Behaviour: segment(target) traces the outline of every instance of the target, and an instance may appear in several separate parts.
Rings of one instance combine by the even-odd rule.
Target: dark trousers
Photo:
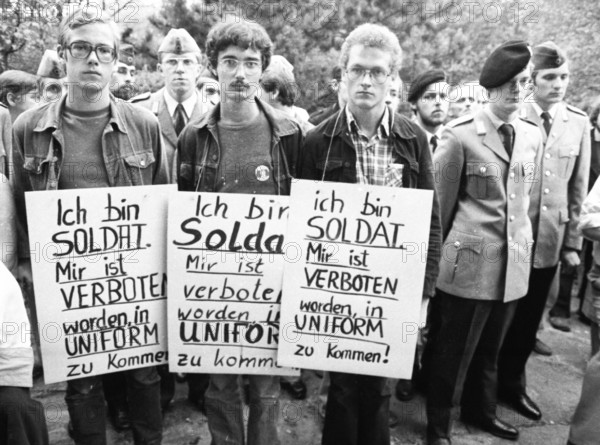
[[[9,445],[48,445],[49,443],[45,414],[43,404],[30,398],[29,388],[2,386],[0,388],[0,443]]]
[[[569,268],[563,265],[561,268],[559,290],[556,302],[549,312],[549,316],[563,318],[570,318],[571,301],[573,286],[578,274],[578,267]],[[592,252],[593,250],[593,243],[584,239],[581,269],[583,269],[582,277],[578,294],[581,302],[583,302],[584,295],[587,284],[587,274],[592,266],[593,262]]]
[[[472,300],[451,295],[438,290],[436,296],[439,305],[440,323],[431,354],[427,400],[427,433],[429,440],[437,438],[450,438],[455,408],[461,403],[464,414],[472,418],[492,418],[496,417],[497,385],[497,361],[500,349],[517,305],[516,301],[505,303],[498,301]]]
[[[331,372],[325,419],[322,440],[322,445],[390,445],[389,420],[389,409],[390,393],[386,378],[343,373]]]
[[[129,403],[129,414],[135,445],[153,445],[160,444],[162,437],[162,418],[160,406],[160,379],[155,366],[125,371],[127,379],[127,399]],[[106,420],[102,380],[102,376],[93,376],[85,378],[67,381],[67,392],[65,397],[74,433],[74,440],[77,445],[106,445]]]
[[[127,380],[126,371],[122,371],[103,375],[102,375],[104,396],[109,409],[126,411],[128,410],[127,395]]]
[[[534,348],[539,324],[542,318],[547,298],[552,281],[556,272],[557,265],[549,268],[537,269],[533,268],[530,277],[527,295],[518,301],[518,305],[512,322],[501,350],[498,366],[498,377],[500,396],[506,398],[510,398],[526,392],[526,379],[525,370],[527,361]]]
[[[421,358],[420,369],[417,375],[416,385],[422,390],[426,390],[428,385],[433,349],[441,324],[440,298],[432,297],[429,303],[426,324],[427,335],[426,340]]]

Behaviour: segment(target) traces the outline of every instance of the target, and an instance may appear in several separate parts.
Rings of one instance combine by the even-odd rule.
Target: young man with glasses
[[[439,328],[434,338],[428,380],[427,407],[427,439],[429,445],[448,445],[450,441],[454,414],[460,402],[462,420],[475,425],[496,436],[517,441],[518,429],[496,417],[497,365],[500,349],[519,301],[527,292],[527,284],[531,267],[531,253],[533,241],[532,225],[528,213],[532,189],[537,179],[539,156],[542,144],[540,132],[535,125],[518,118],[518,110],[531,90],[529,62],[531,55],[528,45],[521,41],[509,41],[496,48],[484,63],[479,83],[489,91],[490,106],[474,115],[466,115],[447,124],[434,157],[434,163],[440,166],[438,189],[444,239],[435,302],[439,316]]]
[[[152,94],[146,93],[132,99],[133,103],[141,105],[150,110],[158,117],[164,142],[171,173],[174,180],[175,155],[178,136],[189,121],[197,119],[212,108],[212,103],[204,100],[196,87],[196,83],[201,71],[201,51],[194,39],[185,29],[170,29],[158,48],[159,63],[157,67],[165,82],[165,87]]]
[[[342,47],[340,62],[343,72],[342,82],[346,85],[348,104],[307,134],[299,169],[299,178],[327,181],[435,190],[432,163],[425,133],[415,124],[386,106],[386,97],[392,85],[391,73],[398,73],[401,61],[401,49],[398,39],[388,28],[373,24],[364,24],[349,33]],[[390,445],[389,420],[390,389],[386,378],[337,372],[330,372],[330,383],[322,441],[324,445],[350,444],[363,445]],[[434,194],[423,296],[426,300],[433,294],[439,259],[440,227],[438,200]],[[399,164],[403,165],[403,171],[395,167]]]
[[[15,194],[20,224],[26,227],[24,192],[31,191],[164,184],[169,182],[166,161],[157,120],[151,113],[115,99],[109,92],[109,84],[118,52],[118,33],[107,12],[100,16],[87,15],[84,10],[78,9],[64,19],[60,26],[58,53],[65,62],[68,82],[67,94],[58,101],[25,112],[14,123],[13,149],[15,168]],[[67,381],[66,399],[70,417],[70,434],[78,445],[106,445],[105,410],[101,375]],[[130,417],[135,444],[153,445],[160,444],[162,437],[162,418],[160,408],[160,379],[155,366],[127,371]]]
[[[207,36],[206,51],[211,70],[216,76],[221,86],[221,101],[212,111],[204,115],[199,122],[188,125],[182,132],[177,145],[179,159],[177,169],[179,190],[209,192],[280,195],[288,195],[295,170],[302,137],[298,124],[256,97],[261,92],[259,82],[263,72],[269,65],[272,53],[272,42],[263,27],[251,22],[221,23],[212,28]],[[250,375],[248,432],[244,435],[244,414],[237,374],[212,374],[205,398],[207,417],[213,445],[235,444],[262,445],[278,445],[277,420],[279,405],[279,377],[271,375]]]

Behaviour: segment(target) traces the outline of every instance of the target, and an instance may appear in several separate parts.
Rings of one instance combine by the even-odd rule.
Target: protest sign
[[[166,240],[167,198],[174,185],[156,186],[124,187],[32,192],[26,193],[27,212],[36,305],[38,315],[45,381],[49,383],[160,364],[167,362],[166,317]]]
[[[169,200],[168,249],[169,294],[168,307],[170,370],[180,372],[235,374],[293,374],[298,372],[278,366],[276,358],[279,329],[279,319],[283,266],[283,251],[288,212],[288,197],[264,195],[201,193],[173,193]]]
[[[301,260],[285,262],[279,350],[279,362],[287,366],[410,379],[419,324],[433,195],[431,191],[375,186],[307,181],[295,181],[292,187],[287,243],[299,246]]]

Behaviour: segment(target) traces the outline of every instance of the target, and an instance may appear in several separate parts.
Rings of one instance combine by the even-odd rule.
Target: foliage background
[[[600,10],[594,0],[480,1],[468,0],[351,0],[159,0],[155,1],[87,0],[80,3],[107,10],[119,26],[123,40],[134,45],[139,53],[135,64],[142,71],[140,79],[145,88],[153,90],[161,86],[160,76],[156,75],[156,50],[162,38],[170,28],[186,28],[202,48],[208,31],[213,24],[223,20],[251,20],[262,24],[274,41],[276,53],[284,55],[294,66],[301,93],[298,104],[306,108],[312,108],[317,98],[325,93],[331,70],[337,62],[341,45],[347,34],[360,23],[370,22],[384,24],[398,35],[404,52],[404,61],[401,76],[405,84],[409,84],[416,74],[431,67],[444,68],[454,83],[476,80],[484,60],[491,50],[502,42],[511,39],[523,39],[534,45],[550,39],[567,51],[572,75],[567,100],[585,109],[600,93]],[[53,0],[0,0],[0,70],[14,68],[34,73],[45,48],[55,48],[58,31],[58,22],[68,6],[65,2]]]

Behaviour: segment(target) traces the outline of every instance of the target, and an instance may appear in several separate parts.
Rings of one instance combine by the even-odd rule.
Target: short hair
[[[29,93],[29,92],[40,89],[40,79],[38,76],[19,70],[7,70],[0,74],[0,102],[8,106],[8,102],[7,97],[9,93],[20,95]]]
[[[266,93],[272,93],[275,91],[279,92],[278,101],[285,106],[293,106],[296,100],[298,93],[298,87],[293,76],[291,77],[280,71],[272,71],[268,70],[261,78],[260,83]]]
[[[119,33],[114,22],[107,11],[94,8],[83,7],[76,9],[69,15],[62,19],[59,29],[58,43],[64,50],[68,44],[68,39],[70,31],[77,29],[86,25],[97,23],[109,25],[113,31],[114,39],[114,46],[116,55],[118,56],[119,48],[120,44]]]
[[[212,68],[216,69],[218,62],[218,56],[220,52],[233,45],[246,49],[250,48],[261,52],[262,69],[265,70],[269,65],[273,49],[273,44],[265,29],[258,24],[249,22],[234,23],[220,23],[216,25],[209,31],[206,42],[206,54]]]
[[[377,48],[387,52],[391,55],[391,62],[390,71],[394,73],[399,71],[402,59],[402,51],[397,37],[386,27],[382,25],[368,23],[359,26],[352,31],[346,38],[341,48],[340,65],[344,70],[347,66],[349,57],[349,53],[352,47],[358,45],[363,45],[367,47]]]

